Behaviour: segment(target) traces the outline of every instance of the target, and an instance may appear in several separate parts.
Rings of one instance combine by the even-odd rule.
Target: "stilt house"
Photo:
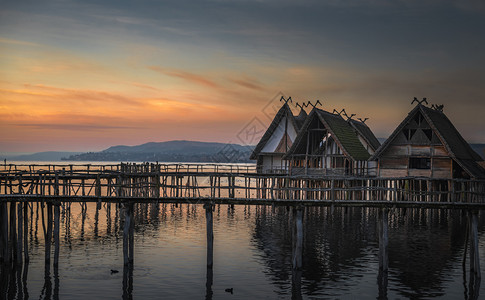
[[[289,163],[291,175],[354,175],[358,176],[367,175],[369,171],[368,160],[375,150],[381,145],[370,129],[364,122],[353,120],[346,120],[338,114],[331,113],[320,109],[314,108],[308,116],[291,148],[286,155],[285,158]]]
[[[377,162],[377,176],[386,177],[402,177],[411,176],[448,179],[457,178],[476,179],[485,178],[485,171],[477,162],[483,160],[470,146],[464,139],[443,112],[441,105],[431,108],[419,103],[408,115],[370,159]]]
[[[257,164],[258,172],[267,173],[287,173],[287,162],[282,159],[285,154],[289,150],[297,136],[299,130],[307,117],[307,113],[301,108],[299,115],[295,117],[292,112],[288,104],[284,103],[275,116],[272,122],[259,142],[256,146],[250,158],[251,159],[257,160]]]

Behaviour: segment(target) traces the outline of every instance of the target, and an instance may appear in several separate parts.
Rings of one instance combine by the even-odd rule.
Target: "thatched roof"
[[[290,108],[286,102],[279,110],[276,114],[273,120],[261,139],[256,146],[251,155],[249,159],[257,159],[262,150],[273,134],[277,128],[282,119],[286,116],[288,116],[288,121],[292,123],[297,133],[301,126],[302,120],[304,121],[304,118],[306,118],[306,113],[304,110],[300,111],[300,114],[295,118]]]
[[[465,140],[444,113],[441,111],[418,104],[401,123],[390,136],[373,155],[370,160],[377,160],[393,142],[406,125],[420,112],[428,123],[440,141],[445,147],[449,156],[455,160],[464,170],[468,172],[470,176],[477,178],[485,178],[485,170],[475,162],[483,160],[471,147]]]
[[[381,144],[380,143],[373,133],[371,129],[364,123],[360,121],[355,120],[351,120],[350,123],[355,130],[357,130],[360,135],[367,143],[372,149],[374,151],[375,151],[379,148]]]
[[[352,126],[338,114],[334,114],[320,109],[314,108],[306,119],[294,143],[284,158],[289,158],[294,154],[302,153],[306,152],[306,133],[310,128],[312,121],[316,119],[329,131],[339,147],[346,156],[354,160],[366,160],[371,156],[359,140],[356,132]]]
[[[304,109],[302,108],[301,107],[300,112],[295,118],[295,120],[297,124],[297,130],[299,130],[303,125],[308,115]]]

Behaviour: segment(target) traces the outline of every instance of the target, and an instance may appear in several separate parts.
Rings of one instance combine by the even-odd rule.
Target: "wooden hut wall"
[[[278,172],[284,169],[286,170],[285,166],[285,161],[282,160],[283,154],[277,153],[273,153],[275,154],[265,155],[260,155],[262,158],[262,165],[261,167],[263,172],[271,172],[273,171]]]
[[[434,178],[452,178],[452,161],[446,149],[429,125],[424,119],[419,111],[402,130],[398,134],[394,140],[381,155],[379,161],[379,175],[383,177],[416,176],[422,176]]]

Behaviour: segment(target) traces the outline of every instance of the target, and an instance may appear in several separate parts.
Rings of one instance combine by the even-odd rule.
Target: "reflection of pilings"
[[[204,206],[206,213],[206,221],[207,243],[207,267],[212,269],[213,265],[213,242],[214,238],[213,233],[213,213],[214,205],[212,204],[205,204]]]
[[[28,271],[29,264],[28,263],[28,259],[27,259],[24,265],[22,277],[23,289],[24,299],[29,299],[28,289],[27,285]]]
[[[81,207],[81,227],[80,236],[82,241],[84,238],[84,237],[85,229],[84,231],[86,217],[87,215],[87,207],[86,203],[80,203]]]
[[[99,215],[99,211],[101,208],[101,203],[99,200],[96,205],[95,215],[94,226],[94,236],[97,237],[98,237],[98,233]]]
[[[55,248],[54,255],[54,265],[55,269],[57,268],[59,260],[60,241],[59,237],[60,233],[59,234],[60,228],[60,205],[61,204],[57,203],[54,206],[54,244]]]
[[[388,209],[384,208],[379,210],[378,217],[378,221],[379,243],[379,269],[384,272],[388,272]]]
[[[300,270],[293,270],[292,273],[292,289],[291,287],[292,293],[292,300],[297,300],[302,299],[301,287],[301,283],[302,271]]]
[[[0,263],[5,263],[9,261],[8,252],[8,217],[7,204],[6,202],[2,202],[1,204],[0,202]]]
[[[16,247],[16,203],[11,201],[10,206],[10,227],[9,225],[10,233],[10,240],[11,250],[9,250],[8,257],[9,257],[9,261],[16,261],[17,258]]]
[[[213,281],[213,268],[209,267],[207,267],[206,276],[206,292],[205,299],[207,300],[211,300],[212,298],[213,293],[212,289]]]
[[[52,226],[53,220],[52,207],[52,203],[48,202],[47,205],[47,223],[46,227],[45,246],[45,261],[46,267],[47,269],[47,265],[50,265],[50,260],[52,237]]]
[[[54,265],[54,281],[53,298],[54,300],[58,300],[59,298],[59,288],[60,282],[59,278],[58,265]]]
[[[378,295],[377,299],[381,300],[387,300],[388,298],[387,294],[388,282],[388,272],[381,269],[380,268],[378,275]]]
[[[292,242],[293,240],[292,255],[292,265],[294,270],[301,270],[302,266],[303,239],[303,207],[297,207],[293,209],[293,237]]]
[[[43,288],[41,292],[41,297],[39,298],[47,299],[51,299],[52,291],[52,283],[50,273],[50,265],[48,264],[45,265],[44,280],[44,284]]]
[[[127,264],[125,264],[123,268],[123,281],[122,285],[123,290],[122,299],[125,300],[129,300],[133,299],[132,295],[133,289],[133,265]]]
[[[23,240],[23,205],[20,201],[17,205],[18,212],[18,216],[17,221],[18,221],[17,226],[17,263],[21,265],[22,264],[22,260]]]
[[[134,256],[134,236],[133,238],[134,232],[133,207],[133,203],[123,203],[124,211],[124,217],[123,240],[123,247],[124,265],[133,265]]]
[[[28,210],[29,206],[27,202],[24,202],[23,217],[23,222],[24,232],[23,239],[24,249],[24,259],[26,266],[29,262],[29,257],[28,248],[29,250],[28,241],[28,235],[29,231],[28,220]]]
[[[111,217],[111,203],[106,203],[106,208],[105,206],[106,212],[106,233],[109,237],[111,234],[111,228],[112,224]]]
[[[479,255],[478,240],[478,211],[470,211],[469,214],[469,227],[468,225],[469,230],[470,250],[470,277],[481,278],[480,265]]]

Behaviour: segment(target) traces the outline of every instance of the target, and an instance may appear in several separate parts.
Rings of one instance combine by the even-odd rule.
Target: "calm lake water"
[[[291,263],[292,249],[292,212],[285,207],[216,205],[214,213],[214,264],[212,272],[206,268],[206,228],[205,211],[201,204],[135,204],[135,240],[134,269],[123,279],[123,220],[116,204],[103,203],[96,218],[96,203],[73,203],[69,209],[65,204],[61,209],[61,250],[58,270],[51,267],[45,273],[44,254],[44,243],[41,212],[33,202],[28,236],[30,259],[24,280],[22,272],[14,273],[2,269],[1,293],[9,298],[50,299],[298,299],[428,299],[469,299],[468,270],[464,273],[462,266],[465,239],[466,217],[461,211],[437,210],[391,210],[389,217],[389,269],[387,286],[378,283],[377,209],[316,207],[304,209],[304,230],[303,267],[301,271],[293,271]],[[485,266],[484,216],[480,215],[479,222],[481,267]],[[481,297],[485,296],[485,283],[479,291]],[[225,292],[232,287],[233,293]]]

